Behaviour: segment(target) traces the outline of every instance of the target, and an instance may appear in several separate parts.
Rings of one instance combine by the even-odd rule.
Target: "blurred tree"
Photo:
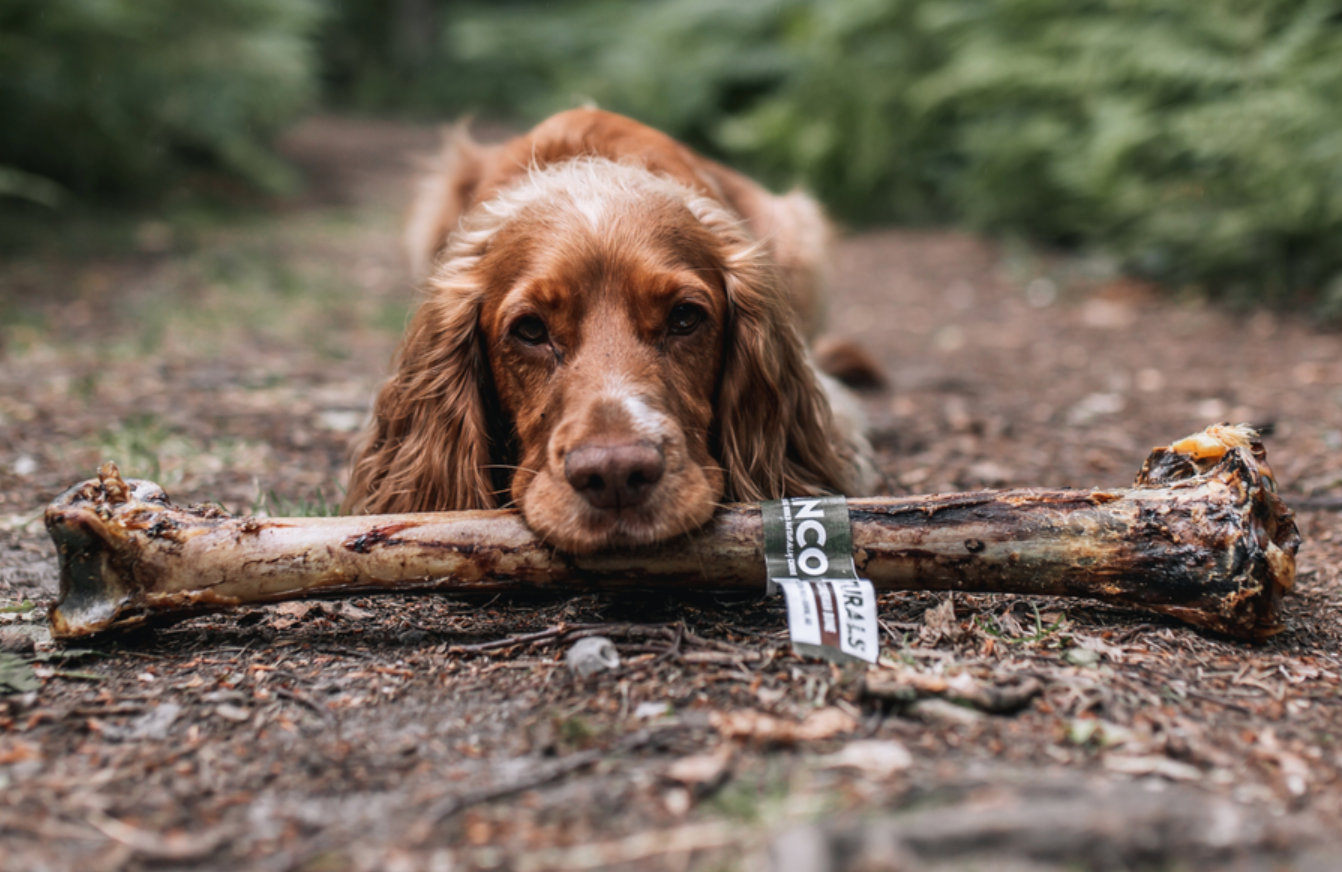
[[[319,37],[327,99],[338,105],[386,111],[427,99],[430,89],[423,84],[439,57],[442,9],[448,4],[432,0],[330,0],[331,14]]]
[[[220,167],[275,191],[291,183],[289,171],[268,149],[268,139],[316,95],[315,63],[310,37],[323,11],[317,0],[9,0],[0,0],[0,164],[28,179],[52,181],[80,196],[137,193],[161,189],[183,170],[204,166]]]

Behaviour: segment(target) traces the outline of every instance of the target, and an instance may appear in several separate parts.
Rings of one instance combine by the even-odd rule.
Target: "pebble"
[[[618,668],[620,664],[619,655],[611,639],[600,636],[592,636],[577,640],[566,654],[566,662],[569,668],[580,677],[585,678],[597,673]]]
[[[909,715],[928,722],[937,722],[950,725],[961,724],[974,724],[987,717],[982,712],[941,699],[933,697],[920,700],[906,709]]]
[[[251,717],[251,713],[248,709],[234,705],[225,703],[217,706],[215,710],[217,715],[227,720],[237,723],[242,723],[248,721]]]

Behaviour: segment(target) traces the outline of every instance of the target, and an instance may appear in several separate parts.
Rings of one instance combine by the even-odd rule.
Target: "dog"
[[[411,260],[425,275],[423,300],[412,318],[352,468],[344,511],[380,513],[519,507],[532,530],[562,551],[578,554],[663,541],[703,526],[723,501],[756,501],[828,493],[868,496],[880,485],[857,402],[837,381],[819,371],[807,346],[822,328],[828,224],[816,202],[798,191],[781,197],[650,127],[609,112],[582,108],[553,116],[528,133],[500,145],[482,146],[458,127],[418,189],[406,234]]]

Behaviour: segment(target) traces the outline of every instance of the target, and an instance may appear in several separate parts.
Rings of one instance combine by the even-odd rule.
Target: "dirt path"
[[[159,480],[179,502],[217,500],[233,511],[316,512],[337,501],[347,450],[413,300],[396,247],[410,153],[433,146],[431,130],[321,118],[296,131],[286,145],[316,181],[302,200],[244,220],[142,220],[119,251],[97,257],[59,250],[0,265],[0,646],[35,663],[36,690],[0,696],[0,869],[16,869],[727,869],[764,861],[788,869],[1331,868],[1327,834],[1342,825],[1342,627],[1342,339],[1287,314],[1231,312],[1185,293],[1164,294],[1108,275],[1102,263],[1044,259],[960,234],[884,230],[849,236],[838,249],[833,328],[875,350],[891,372],[892,391],[866,400],[886,470],[899,494],[988,487],[1124,485],[1151,447],[1225,418],[1269,427],[1268,451],[1306,537],[1286,632],[1261,647],[1236,644],[1135,612],[1075,602],[913,594],[882,599],[886,670],[925,691],[892,700],[866,694],[859,674],[796,659],[787,648],[780,604],[717,598],[453,599],[399,596],[257,608],[99,642],[95,651],[54,650],[42,637],[42,611],[55,592],[54,558],[38,517],[46,501],[111,456],[128,472]],[[563,653],[578,636],[609,635],[623,656],[622,669],[580,681],[563,666]],[[947,701],[968,686],[1019,687],[1029,680],[1041,689],[1016,712],[991,714]],[[555,628],[537,641],[489,647],[489,642]],[[899,855],[904,866],[859,863]]]

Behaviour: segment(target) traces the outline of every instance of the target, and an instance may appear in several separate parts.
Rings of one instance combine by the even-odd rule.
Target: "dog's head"
[[[846,474],[830,438],[830,407],[809,364],[773,260],[735,215],[702,192],[639,166],[588,156],[531,172],[520,183],[475,206],[449,244],[399,354],[399,370],[377,399],[374,430],[354,470],[347,508],[381,512],[487,507],[514,502],[539,534],[570,552],[663,540],[703,525],[723,499],[756,500],[834,488]]]

